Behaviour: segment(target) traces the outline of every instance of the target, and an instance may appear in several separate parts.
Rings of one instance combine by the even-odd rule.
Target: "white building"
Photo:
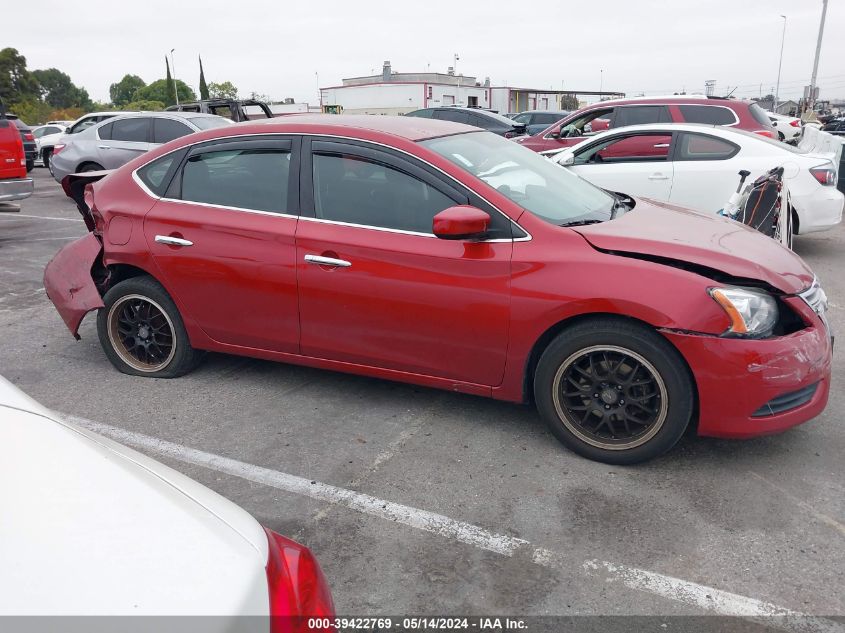
[[[559,110],[562,96],[571,95],[625,96],[621,93],[603,92],[580,92],[519,88],[507,86],[492,86],[488,77],[481,83],[475,77],[458,75],[450,68],[448,73],[401,73],[393,72],[389,61],[385,61],[381,75],[343,79],[340,86],[321,88],[321,107],[325,110],[333,110],[340,105],[344,113],[357,114],[402,114],[422,108],[455,105],[487,108],[503,113],[538,109],[545,110]]]

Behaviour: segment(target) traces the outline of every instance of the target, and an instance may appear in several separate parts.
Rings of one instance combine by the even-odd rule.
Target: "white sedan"
[[[796,143],[801,137],[803,130],[803,126],[800,118],[771,112],[766,113],[777,132],[779,140],[791,143]]]
[[[320,568],[308,549],[260,526],[247,512],[210,490],[166,466],[110,440],[61,420],[0,376],[0,445],[4,448],[0,466],[0,508],[0,558],[4,566],[0,578],[0,616],[137,615],[187,615],[220,616],[203,620],[204,631],[271,631],[270,615],[333,615],[331,597]]]
[[[836,187],[841,146],[837,151],[814,153],[798,147],[732,128],[693,124],[651,124],[620,128],[598,134],[570,148],[547,153],[550,158],[599,187],[633,196],[646,197],[714,214],[723,207],[739,184],[738,172],[743,169],[751,172],[748,182],[776,166],[784,166],[784,181],[790,193],[793,210],[793,232],[803,234],[830,229],[841,222],[845,197]]]

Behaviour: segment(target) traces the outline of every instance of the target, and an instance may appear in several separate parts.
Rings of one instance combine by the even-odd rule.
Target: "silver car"
[[[159,145],[195,132],[234,124],[231,120],[215,115],[185,112],[140,112],[117,116],[97,124],[76,134],[65,136],[61,143],[55,145],[49,166],[54,178],[60,183],[66,174],[115,169]]]

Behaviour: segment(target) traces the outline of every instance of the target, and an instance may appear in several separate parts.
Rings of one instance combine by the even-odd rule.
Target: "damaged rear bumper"
[[[92,268],[101,259],[102,245],[98,237],[91,232],[83,237],[63,247],[46,266],[44,277],[44,286],[47,294],[75,338],[79,339],[78,330],[82,320],[88,312],[105,306],[92,277]]]
[[[698,435],[727,438],[747,438],[781,432],[816,417],[824,410],[829,397],[832,359],[832,338],[824,322],[798,299],[787,299],[812,325],[790,335],[758,340],[753,340],[663,332],[687,360],[695,378],[699,396],[699,412]]]

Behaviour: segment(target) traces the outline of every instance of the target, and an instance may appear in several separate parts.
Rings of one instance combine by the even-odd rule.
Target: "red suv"
[[[22,199],[31,195],[33,191],[33,180],[27,177],[27,167],[22,137],[14,123],[8,119],[2,101],[0,101],[0,202],[5,202]]]
[[[673,95],[672,96],[623,99],[604,101],[580,109],[535,135],[516,139],[515,141],[537,152],[541,152],[569,147],[581,142],[586,137],[607,129],[640,124],[679,122],[732,126],[771,138],[777,138],[777,133],[764,110],[753,102],[724,98]]]

